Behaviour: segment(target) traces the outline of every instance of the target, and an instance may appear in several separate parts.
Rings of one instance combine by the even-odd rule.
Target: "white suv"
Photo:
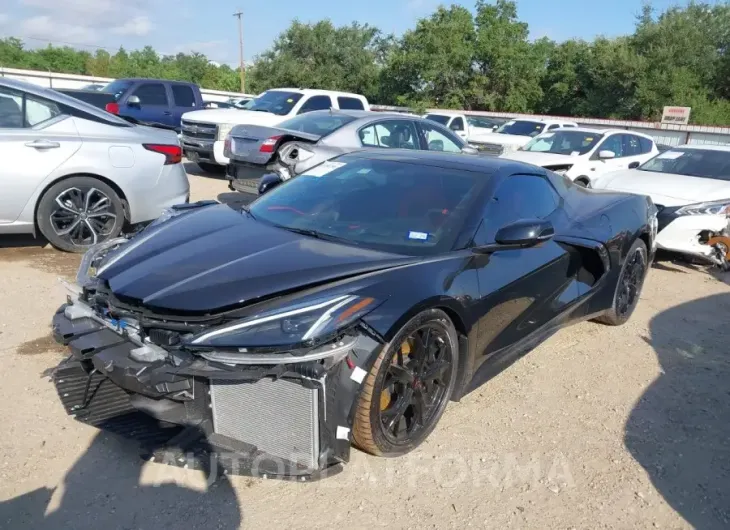
[[[183,114],[181,141],[186,157],[191,161],[195,162],[205,171],[222,173],[230,160],[224,156],[224,139],[235,125],[256,125],[273,126],[297,115],[316,110],[340,109],[355,110],[370,110],[369,103],[364,96],[351,93],[324,90],[281,88],[267,91],[257,97],[243,109],[221,109],[193,111]]]
[[[529,142],[533,138],[545,132],[566,128],[576,128],[578,123],[548,119],[515,119],[504,123],[493,132],[470,135],[469,142],[478,147],[481,152],[491,155],[500,155],[515,151]]]
[[[587,186],[599,176],[609,172],[637,167],[658,154],[658,149],[652,137],[638,132],[616,129],[571,128],[547,132],[537,136],[519,150],[502,155],[502,158],[507,158],[543,167],[564,175],[580,185]]]

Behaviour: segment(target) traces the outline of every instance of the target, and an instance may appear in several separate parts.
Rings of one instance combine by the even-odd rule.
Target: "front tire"
[[[622,325],[628,321],[635,309],[638,302],[648,266],[647,247],[641,239],[637,239],[631,247],[624,261],[615,290],[611,309],[605,314],[597,318],[596,322],[614,326]]]
[[[46,191],[40,200],[36,216],[36,221],[41,234],[56,248],[64,251],[80,253],[86,251],[90,246],[115,237],[121,232],[125,221],[124,209],[121,199],[115,190],[107,184],[93,177],[80,176],[71,178],[58,182]]]
[[[383,348],[365,380],[357,406],[353,428],[353,437],[355,445],[362,450],[377,456],[392,457],[404,455],[420,445],[433,430],[441,417],[453,392],[456,381],[459,355],[457,335],[451,320],[443,311],[432,309],[418,314],[399,331],[389,345]]]

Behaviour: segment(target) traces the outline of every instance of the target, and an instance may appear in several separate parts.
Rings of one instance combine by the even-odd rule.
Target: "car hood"
[[[625,170],[605,174],[595,181],[592,187],[599,189],[607,189],[651,196],[654,203],[669,207],[730,198],[730,182],[710,178],[694,177],[667,173],[653,172],[638,170]]]
[[[203,123],[226,124],[244,124],[267,125],[275,125],[285,120],[287,116],[282,116],[270,113],[237,109],[210,109],[206,110],[193,111],[183,114],[183,120]]]
[[[301,235],[260,222],[225,205],[215,205],[190,210],[159,225],[150,227],[109,256],[99,268],[98,277],[106,281],[114,294],[123,301],[144,306],[154,311],[169,313],[205,314],[237,306],[243,306],[261,299],[319,284],[418,261],[416,258],[380,252],[321,240]]]
[[[513,135],[498,133],[488,133],[484,134],[476,134],[468,140],[473,141],[503,145],[518,146],[526,145],[533,138],[528,136]]]
[[[506,154],[500,155],[500,157],[544,167],[565,164],[573,164],[578,160],[579,156],[564,155],[560,154],[522,151],[514,151]]]

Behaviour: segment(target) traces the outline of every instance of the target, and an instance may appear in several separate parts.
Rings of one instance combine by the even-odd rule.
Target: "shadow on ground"
[[[192,162],[187,161],[183,162],[183,166],[187,174],[210,179],[217,180],[226,180],[225,170],[225,166],[219,166],[222,168],[217,172],[209,172],[205,171],[196,164]]]
[[[659,493],[694,528],[711,529],[730,528],[730,379],[730,294],[720,294],[676,306],[655,316],[650,323],[650,337],[646,339],[656,350],[663,374],[651,385],[632,411],[625,429],[625,445],[633,456],[645,469]]]
[[[235,493],[228,479],[217,469],[204,469],[206,476],[218,479],[209,481],[207,489],[202,491],[170,482],[163,482],[156,485],[140,485],[142,464],[136,444],[109,434],[100,433],[64,477],[62,491],[42,488],[0,503],[0,528],[26,529],[126,529],[151,530],[180,528],[201,529],[238,529],[243,518]],[[162,464],[152,464],[158,470],[169,467]],[[180,469],[170,468],[181,474]]]

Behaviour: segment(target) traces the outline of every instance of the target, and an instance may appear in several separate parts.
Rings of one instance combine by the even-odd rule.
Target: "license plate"
[[[187,151],[186,154],[187,159],[192,162],[197,162],[200,158],[199,154],[197,152],[193,151]]]
[[[239,156],[243,156],[247,155],[249,151],[243,143],[239,142],[232,138],[231,141],[231,151],[234,155]]]

